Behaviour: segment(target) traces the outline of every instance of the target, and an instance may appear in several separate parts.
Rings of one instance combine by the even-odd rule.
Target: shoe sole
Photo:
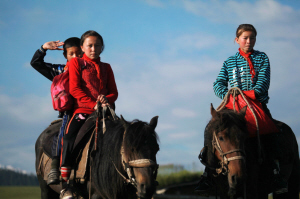
[[[47,181],[47,185],[56,185],[60,183],[61,182],[57,179],[53,180]]]
[[[284,188],[280,189],[274,192],[277,194],[282,194],[288,192],[288,188]]]

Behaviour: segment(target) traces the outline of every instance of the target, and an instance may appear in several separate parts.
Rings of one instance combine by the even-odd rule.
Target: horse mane
[[[92,170],[92,182],[99,194],[103,198],[122,198],[122,195],[116,197],[115,194],[119,190],[125,193],[125,189],[123,181],[119,176],[111,162],[113,161],[118,169],[122,172],[122,166],[120,160],[121,159],[120,152],[123,138],[124,128],[121,122],[116,121],[107,120],[106,125],[106,131],[104,135],[101,131],[98,134],[97,150],[93,159]],[[115,183],[109,183],[111,179],[115,179]]]
[[[98,142],[97,151],[93,159],[92,174],[92,181],[93,185],[99,192],[98,194],[104,198],[113,198],[117,199],[123,198],[127,198],[127,194],[132,188],[135,195],[135,189],[132,185],[125,186],[123,179],[120,175],[116,170],[112,162],[113,161],[117,169],[125,176],[128,176],[124,171],[123,166],[121,162],[121,148],[123,141],[123,137],[125,130],[123,123],[119,120],[115,121],[107,120],[106,125],[106,131],[103,136],[102,132],[98,133]],[[134,120],[126,131],[126,134],[124,138],[124,150],[125,154],[130,154],[131,152],[127,146],[132,146],[137,149],[141,148],[145,142],[145,139],[151,135],[155,138],[155,142],[154,147],[158,147],[157,141],[158,137],[153,128],[152,132],[149,127],[147,129],[147,123],[138,120]],[[113,183],[109,182],[113,181]]]

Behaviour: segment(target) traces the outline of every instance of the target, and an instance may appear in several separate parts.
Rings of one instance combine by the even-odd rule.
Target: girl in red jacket
[[[71,153],[77,135],[81,127],[87,119],[89,115],[97,109],[97,100],[104,106],[113,106],[118,96],[118,92],[114,77],[114,75],[110,65],[100,61],[100,55],[104,49],[104,43],[101,35],[94,31],[91,30],[84,33],[81,37],[81,48],[84,54],[82,58],[73,58],[69,63],[69,71],[70,93],[75,99],[74,112],[71,120],[70,121],[63,139],[63,144],[61,168],[61,174],[64,181],[69,179],[71,169],[74,164],[75,163]],[[64,196],[73,194],[69,191],[65,189],[61,192]]]

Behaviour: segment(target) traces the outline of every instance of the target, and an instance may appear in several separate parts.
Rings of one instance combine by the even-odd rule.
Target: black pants
[[[74,158],[72,153],[75,140],[80,129],[88,118],[89,114],[79,113],[75,114],[74,114],[68,125],[66,132],[66,133],[63,138],[62,158],[61,166],[64,167],[69,166],[73,166],[74,162],[75,162],[75,158]]]
[[[61,143],[63,135],[64,135],[69,122],[72,117],[72,112],[70,111],[64,111],[62,119],[63,119],[61,128],[60,129],[58,135],[53,137],[53,141],[51,151],[52,149],[52,158],[57,157],[59,157],[61,153]]]

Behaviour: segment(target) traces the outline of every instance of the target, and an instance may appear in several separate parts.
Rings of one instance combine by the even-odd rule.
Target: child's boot
[[[61,190],[60,195],[60,199],[71,199],[75,198],[74,192],[72,186],[67,183],[69,179],[71,171],[71,167],[65,166],[67,167],[61,167],[62,184],[63,189]]]
[[[195,187],[194,191],[199,194],[204,194],[208,193],[211,188],[213,185],[212,181],[211,183],[210,175],[208,173],[208,169],[205,169],[205,170],[202,176],[201,176],[196,188]]]
[[[52,161],[51,165],[51,169],[48,175],[47,184],[47,185],[51,185],[58,184],[60,183],[59,176],[60,176],[59,167],[59,157],[55,156]]]

